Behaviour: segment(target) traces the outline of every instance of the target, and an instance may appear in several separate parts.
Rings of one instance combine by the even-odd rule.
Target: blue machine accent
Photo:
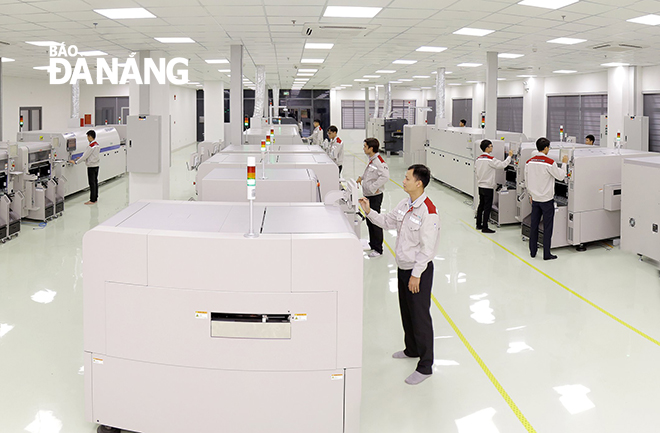
[[[100,153],[108,152],[113,150],[120,149],[121,147],[121,145],[112,145],[114,146],[110,146],[103,148],[100,149]],[[76,159],[82,156],[84,154],[82,153],[72,154],[72,159]]]

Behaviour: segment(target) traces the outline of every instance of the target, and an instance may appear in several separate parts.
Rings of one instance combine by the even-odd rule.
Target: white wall
[[[643,93],[656,93],[660,92],[660,66],[653,66],[651,67],[646,67],[642,68],[642,81],[641,85]]]
[[[173,151],[185,146],[196,142],[197,135],[196,128],[196,89],[170,85],[170,102],[171,130],[171,147]]]
[[[91,85],[80,83],[80,117],[84,117],[85,114],[92,114],[92,124],[96,123],[95,114],[95,97],[129,97],[129,84],[119,85],[114,85],[106,83],[101,85]],[[69,114],[70,114],[71,106],[70,101],[68,105]],[[70,89],[70,85],[62,85],[62,86]],[[119,116],[122,113],[118,113]]]
[[[598,94],[607,93],[608,89],[608,74],[606,70],[605,71],[591,74],[569,75],[553,77],[549,77],[545,79],[545,95],[559,95],[582,94]]]

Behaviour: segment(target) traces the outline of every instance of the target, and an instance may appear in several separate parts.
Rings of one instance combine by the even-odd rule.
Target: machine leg
[[[587,248],[585,244],[579,244],[576,248],[577,251],[582,252],[587,251]]]
[[[100,425],[97,429],[97,433],[121,433],[121,430],[113,427],[106,426]]]

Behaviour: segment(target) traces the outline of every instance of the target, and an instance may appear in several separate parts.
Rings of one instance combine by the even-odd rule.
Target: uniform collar
[[[408,202],[408,207],[411,208],[409,207],[419,208],[421,205],[427,198],[427,196],[425,192],[422,195],[416,199],[415,202],[411,202],[411,199],[409,195]]]
[[[369,158],[370,163],[371,162],[378,158],[379,154],[378,152],[373,155],[373,156]]]

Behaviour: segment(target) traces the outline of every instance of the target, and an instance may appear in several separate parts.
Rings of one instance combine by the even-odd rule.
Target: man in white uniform
[[[488,224],[493,202],[494,190],[496,186],[496,170],[503,169],[509,165],[513,152],[511,149],[507,158],[503,161],[498,160],[490,155],[494,149],[491,141],[486,139],[481,142],[480,147],[483,153],[475,160],[475,169],[478,186],[479,196],[479,201],[476,218],[476,228],[480,230],[484,233],[493,233],[496,231],[489,229]]]

